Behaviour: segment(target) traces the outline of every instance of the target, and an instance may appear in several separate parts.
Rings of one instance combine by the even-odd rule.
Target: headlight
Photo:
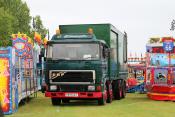
[[[51,85],[50,88],[50,90],[57,90],[57,86],[55,85]]]
[[[88,86],[88,91],[95,91],[95,86]]]

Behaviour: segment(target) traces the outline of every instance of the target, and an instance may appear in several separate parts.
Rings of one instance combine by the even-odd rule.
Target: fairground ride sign
[[[169,52],[173,50],[174,46],[174,39],[172,38],[164,38],[162,39],[163,43],[163,49],[167,52]]]

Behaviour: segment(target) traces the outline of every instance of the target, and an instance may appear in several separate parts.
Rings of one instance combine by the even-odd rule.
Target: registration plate
[[[66,93],[65,96],[68,97],[78,97],[78,93]]]

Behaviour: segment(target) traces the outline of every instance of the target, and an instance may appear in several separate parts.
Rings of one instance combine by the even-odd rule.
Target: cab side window
[[[102,50],[102,57],[103,59],[107,59],[109,55],[109,49],[107,47],[103,46],[101,46]]]

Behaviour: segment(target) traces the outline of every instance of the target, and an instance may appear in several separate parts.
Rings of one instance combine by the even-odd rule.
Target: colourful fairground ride
[[[127,87],[127,92],[131,93],[132,92],[144,92],[144,86],[145,70],[146,70],[145,57],[144,58],[141,53],[141,56],[142,57],[136,57],[138,56],[132,57],[130,54],[130,57],[128,59],[128,72]]]
[[[39,60],[40,49],[39,45],[35,43],[28,37],[24,34],[17,33],[19,34],[13,34],[12,37],[12,46],[4,47],[0,47],[0,103],[2,107],[2,110],[4,114],[11,114],[17,111],[19,103],[24,99],[25,99],[34,93],[34,97],[36,93],[40,88],[40,84],[39,74],[37,74],[37,69],[38,71],[37,64]]]
[[[157,100],[170,100],[175,101],[175,49],[174,45],[175,39],[171,37],[164,37],[162,38],[151,38],[150,41],[151,42],[146,45],[147,54],[146,55],[146,74],[145,85],[147,89],[147,94],[150,99]]]

